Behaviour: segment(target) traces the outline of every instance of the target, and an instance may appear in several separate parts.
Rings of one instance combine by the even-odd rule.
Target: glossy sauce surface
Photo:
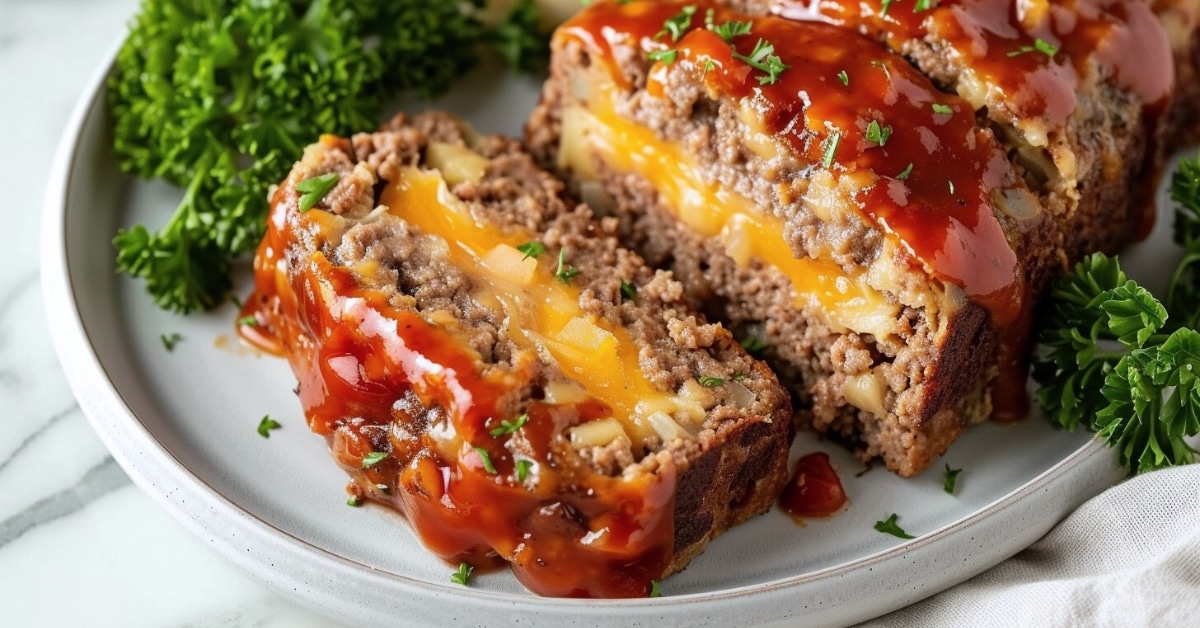
[[[792,476],[779,499],[780,507],[790,515],[797,518],[816,517],[827,517],[836,513],[846,505],[847,498],[839,477],[830,462],[829,456],[823,452],[816,452],[805,455],[798,460]]]
[[[931,36],[949,47],[951,53],[990,87],[999,90],[998,98],[1019,118],[1039,117],[1055,127],[1063,124],[1076,105],[1076,94],[1087,63],[1091,60],[1110,70],[1118,86],[1137,95],[1145,105],[1162,107],[1172,90],[1174,69],[1170,44],[1149,2],[1138,0],[1071,0],[1050,2],[1045,0],[937,0],[927,3],[928,9],[918,10],[917,0],[902,0],[886,3],[881,0],[776,0],[772,11],[789,19],[818,21],[858,30],[886,42],[892,49],[901,50],[905,42]],[[1055,54],[1037,50],[1038,40],[1053,47]]]
[[[972,108],[964,99],[939,92],[925,77],[877,43],[832,26],[770,17],[751,18],[706,2],[604,2],[591,5],[561,28],[556,36],[578,39],[593,56],[606,62],[618,84],[629,84],[613,56],[613,44],[630,45],[647,52],[675,50],[674,64],[689,64],[711,93],[741,100],[744,106],[755,111],[760,128],[816,167],[825,167],[853,188],[857,209],[868,222],[893,237],[940,280],[962,287],[969,297],[989,309],[997,326],[1011,322],[1020,311],[1023,274],[990,205],[990,195],[1007,175],[1009,162],[992,137],[976,127]],[[733,54],[751,56],[759,38],[774,45],[774,51],[788,67],[772,82],[762,82],[764,74]],[[710,9],[713,23],[751,21],[751,32],[726,41],[704,25]],[[667,20],[679,15],[689,6],[697,7],[679,41],[660,34]],[[661,59],[651,68],[647,92],[660,94],[667,63]],[[870,139],[872,128],[888,133],[886,140]]]
[[[542,595],[582,597],[642,597],[649,592],[651,579],[659,577],[672,555],[675,469],[666,463],[655,473],[629,478],[600,476],[586,466],[566,464],[569,444],[563,435],[570,427],[612,416],[613,407],[592,396],[570,403],[526,402],[522,409],[529,419],[512,433],[492,435],[503,421],[517,418],[499,414],[505,394],[535,384],[528,369],[495,368],[485,371],[476,356],[455,335],[412,311],[394,309],[385,295],[349,270],[332,264],[319,250],[290,264],[284,253],[302,237],[314,237],[318,243],[341,229],[340,218],[318,209],[298,214],[288,181],[274,195],[268,231],[255,258],[255,293],[245,309],[260,322],[250,330],[250,342],[285,354],[299,380],[299,397],[312,430],[329,438],[333,455],[356,483],[355,492],[401,511],[430,550],[453,564],[464,561],[481,568],[510,562],[515,574],[530,589]],[[392,210],[450,211],[433,203],[418,208],[397,207]],[[388,455],[369,467],[362,460],[374,451]],[[327,145],[350,151],[345,141],[325,136]]]

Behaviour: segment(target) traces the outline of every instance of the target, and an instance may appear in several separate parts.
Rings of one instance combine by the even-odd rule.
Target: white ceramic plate
[[[399,516],[380,507],[347,508],[344,477],[329,458],[322,439],[309,434],[293,393],[294,379],[284,361],[240,349],[234,334],[235,309],[229,305],[207,314],[183,318],[156,310],[138,283],[115,273],[111,238],[118,228],[138,222],[162,225],[181,192],[159,183],[132,182],[118,172],[110,152],[103,92],[104,67],[97,74],[69,124],[52,175],[45,208],[43,272],[47,305],[59,355],[74,391],[97,432],[133,480],[214,549],[276,589],[333,618],[354,625],[401,622],[407,625],[481,623],[492,625],[648,624],[741,625],[802,618],[806,624],[848,624],[897,609],[971,577],[1031,544],[1071,510],[1121,477],[1112,452],[1082,434],[1059,431],[1038,417],[1013,425],[984,425],[971,430],[955,444],[943,461],[963,470],[955,496],[942,491],[942,462],[916,478],[903,480],[879,468],[858,476],[861,467],[842,449],[803,434],[792,455],[820,449],[831,453],[851,501],[846,512],[801,526],[776,510],[720,537],[685,572],[666,581],[659,599],[582,601],[538,598],[527,593],[507,571],[476,576],[468,588],[450,583],[452,568],[425,552]],[[442,103],[487,131],[517,132],[537,93],[537,82],[493,72],[478,72]],[[1163,223],[1151,238],[1159,244],[1126,257],[1136,276],[1152,280],[1171,264],[1168,227]],[[893,513],[915,540],[905,541],[873,530],[873,524]],[[267,413],[285,425],[267,440],[255,434],[259,419]],[[172,353],[163,349],[160,333],[184,337]]]

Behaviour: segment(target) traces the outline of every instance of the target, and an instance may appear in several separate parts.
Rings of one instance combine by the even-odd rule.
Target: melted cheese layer
[[[428,235],[447,242],[449,261],[468,272],[475,284],[473,298],[504,313],[509,339],[556,364],[564,375],[580,385],[583,392],[612,406],[613,414],[636,446],[657,433],[650,417],[661,412],[686,415],[693,425],[683,425],[693,432],[706,414],[700,403],[676,394],[659,392],[639,367],[638,348],[625,329],[581,310],[579,288],[554,277],[558,261],[557,251],[548,250],[536,257],[527,257],[516,248],[537,238],[524,230],[499,231],[494,225],[480,223],[450,191],[439,171],[405,168],[400,178],[385,189],[380,202],[391,212]]]
[[[571,106],[564,110],[559,165],[570,169],[585,181],[598,178],[591,160],[595,154],[609,167],[620,172],[635,173],[648,179],[682,223],[702,237],[719,239],[727,254],[743,268],[756,259],[779,270],[791,281],[796,309],[815,305],[837,332],[848,330],[882,336],[890,334],[900,308],[870,284],[865,275],[850,276],[833,261],[797,256],[784,237],[784,220],[761,212],[752,201],[717,184],[706,182],[697,163],[677,145],[660,139],[650,130],[627,120],[616,113],[610,87],[598,87],[598,93],[589,100],[587,107]]]

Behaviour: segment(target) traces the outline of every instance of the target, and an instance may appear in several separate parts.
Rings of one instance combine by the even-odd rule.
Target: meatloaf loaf
[[[299,380],[298,394],[312,431],[327,437],[336,462],[351,476],[354,493],[404,512],[419,538],[438,556],[477,567],[508,562],[526,587],[545,596],[645,597],[654,581],[683,568],[725,529],[768,509],[785,480],[792,414],[788,395],[765,365],[750,357],[726,330],[687,309],[680,284],[616,244],[614,219],[595,221],[588,209],[565,201],[560,182],[535,166],[515,140],[477,136],[448,115],[429,113],[410,120],[400,116],[376,133],[344,139],[327,135],[311,147],[272,196],[268,231],[255,258],[256,294],[246,307],[256,317],[259,342],[285,354]]]
[[[980,0],[910,3],[867,1],[791,3],[632,0],[594,3],[555,31],[550,77],[526,131],[531,150],[604,212],[618,218],[623,242],[683,282],[687,301],[733,328],[747,346],[759,349],[796,396],[799,422],[849,442],[863,460],[880,459],[901,476],[911,476],[928,467],[967,426],[995,415],[1012,418],[1025,415],[1025,364],[1033,304],[1049,282],[1087,251],[1115,249],[1146,228],[1140,180],[1156,168],[1172,82],[1172,49],[1162,26],[1142,1],[1108,0],[1053,3]],[[1136,44],[1136,60],[1112,47]]]

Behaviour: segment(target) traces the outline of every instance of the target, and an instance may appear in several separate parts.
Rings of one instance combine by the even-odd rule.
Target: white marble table
[[[276,595],[224,561],[184,529],[132,484],[92,431],[73,398],[54,353],[39,286],[38,245],[43,188],[60,133],[87,80],[117,42],[126,20],[136,9],[137,0],[0,0],[0,120],[3,124],[4,161],[0,169],[0,215],[13,248],[0,268],[0,463],[0,626],[327,626],[336,624]],[[937,599],[894,621],[959,625],[972,622],[955,611],[937,616]],[[1192,469],[1182,482],[1185,487],[1197,487],[1200,469]],[[1193,535],[1183,548],[1200,556],[1200,535]],[[950,592],[970,590],[971,583]]]
[[[0,119],[4,123],[0,215],[13,248],[0,268],[0,461],[0,625],[16,627],[67,626],[327,626],[333,624],[275,595],[209,550],[131,483],[93,432],[73,398],[56,357],[45,320],[37,259],[43,189],[61,131],[85,84],[123,32],[124,23],[137,7],[137,0],[0,0]]]

